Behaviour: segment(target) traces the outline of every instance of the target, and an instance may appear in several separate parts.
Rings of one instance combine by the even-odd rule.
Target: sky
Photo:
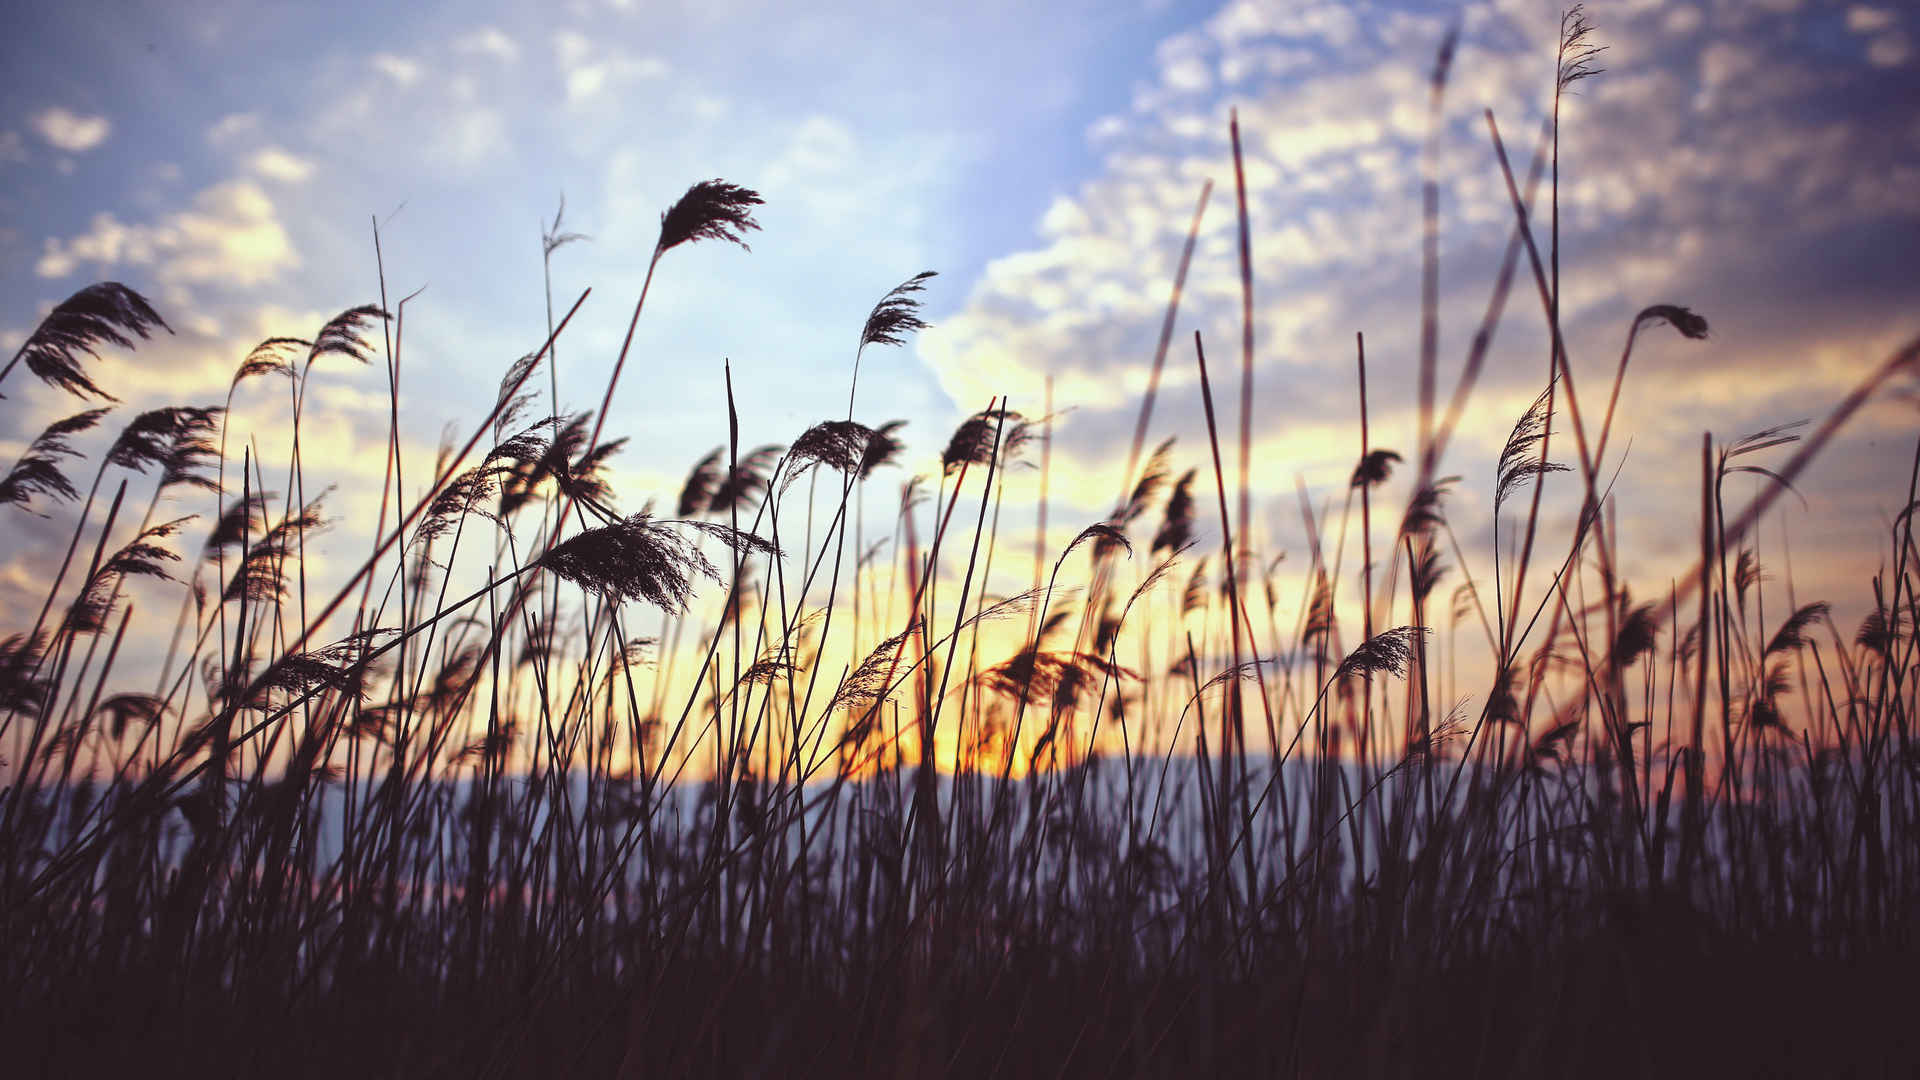
[[[247,349],[268,335],[309,335],[340,309],[410,295],[405,311],[400,413],[417,476],[450,424],[464,436],[490,408],[501,372],[547,334],[540,237],[564,199],[564,228],[587,236],[552,256],[552,301],[559,311],[593,290],[555,352],[562,407],[596,408],[640,289],[663,210],[693,182],[718,176],[764,194],[750,248],[689,244],[662,260],[607,425],[630,440],[614,479],[622,507],[672,501],[689,466],[725,438],[728,363],[745,443],[787,442],[815,421],[842,416],[861,321],[888,288],[925,269],[927,330],[902,349],[868,351],[860,373],[859,418],[908,420],[909,470],[931,470],[954,425],[998,396],[1038,417],[1049,377],[1056,411],[1050,494],[1059,540],[1107,514],[1115,497],[1183,237],[1204,183],[1214,182],[1150,438],[1176,437],[1175,471],[1207,460],[1191,334],[1206,340],[1228,432],[1237,423],[1240,297],[1229,109],[1242,125],[1256,307],[1253,494],[1262,549],[1303,551],[1297,484],[1336,508],[1359,452],[1354,333],[1366,334],[1372,445],[1412,453],[1420,307],[1420,189],[1429,71],[1450,26],[1461,33],[1436,146],[1440,204],[1440,388],[1451,392],[1513,223],[1484,111],[1523,169],[1550,102],[1559,7],[1543,0],[1387,4],[1268,0],[892,5],[574,0],[550,5],[73,2],[21,10],[0,50],[0,345],[13,350],[51,305],[93,280],[121,280],[149,297],[176,333],[91,368],[127,416],[156,404],[218,404]],[[1578,84],[1562,110],[1560,195],[1564,329],[1583,400],[1597,410],[1635,311],[1681,303],[1710,320],[1706,342],[1648,329],[1635,352],[1610,453],[1629,574],[1657,594],[1697,550],[1699,444],[1826,413],[1898,346],[1920,332],[1920,15],[1893,3],[1602,0],[1588,5],[1605,71]],[[1861,610],[1914,461],[1915,403],[1894,393],[1862,410],[1760,536],[1764,563],[1791,557],[1797,591]],[[1544,386],[1545,322],[1524,266],[1444,472],[1465,476],[1450,507],[1471,559],[1488,551],[1493,464],[1513,422]],[[385,370],[328,360],[307,402],[307,461],[335,485],[319,558],[351,563],[379,496],[387,413]],[[0,606],[37,605],[46,563],[67,541],[59,516],[10,515]],[[17,376],[0,389],[0,460],[82,402]],[[285,402],[250,384],[235,399],[234,437],[271,451],[285,440]],[[1031,472],[1009,494],[1009,521],[1031,521]],[[1728,487],[1734,506],[1761,487],[1750,473]],[[1383,489],[1395,505],[1408,494],[1405,470]]]

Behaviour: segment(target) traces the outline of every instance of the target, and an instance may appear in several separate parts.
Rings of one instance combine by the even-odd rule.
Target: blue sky
[[[0,96],[0,339],[11,348],[46,308],[90,280],[122,279],[151,297],[179,334],[99,369],[127,407],[218,401],[246,348],[269,334],[311,334],[327,315],[378,296],[369,219],[380,218],[390,296],[426,289],[408,308],[402,406],[415,458],[428,461],[443,426],[483,415],[501,370],[544,336],[538,233],[565,193],[568,227],[593,237],[554,256],[555,303],[595,290],[559,351],[562,404],[597,405],[664,208],[694,180],[722,176],[767,196],[750,254],[719,244],[674,250],[657,279],[608,428],[633,438],[620,474],[625,506],[672,496],[687,467],[726,434],[721,360],[732,360],[746,442],[782,441],[840,411],[860,320],[887,288],[923,268],[941,271],[926,296],[934,327],[907,349],[870,355],[861,375],[864,419],[906,418],[923,468],[959,419],[1001,393],[1032,414],[1047,374],[1063,407],[1053,491],[1069,534],[1111,502],[1181,237],[1203,180],[1217,181],[1180,331],[1206,333],[1225,368],[1236,364],[1238,294],[1226,112],[1237,106],[1246,135],[1259,316],[1256,480],[1265,545],[1299,549],[1295,475],[1320,497],[1337,496],[1355,457],[1352,333],[1368,334],[1376,444],[1411,449],[1411,370],[1418,315],[1418,184],[1427,70],[1448,24],[1462,29],[1442,141],[1442,390],[1451,386],[1510,221],[1480,110],[1493,108],[1516,157],[1531,147],[1551,81],[1556,5],[1528,0],[1441,4],[1275,2],[905,5],[579,3],[551,5],[63,4],[22,12],[0,52],[10,74]],[[1711,342],[1648,335],[1622,401],[1629,544],[1656,583],[1684,562],[1702,429],[1726,437],[1824,412],[1897,344],[1920,330],[1912,285],[1920,242],[1920,19],[1894,5],[1781,0],[1592,3],[1606,70],[1569,103],[1562,147],[1567,328],[1584,394],[1606,385],[1628,318],[1647,303],[1687,303],[1713,321]],[[1862,589],[1911,463],[1912,405],[1870,407],[1805,484],[1796,562],[1811,587]],[[1508,426],[1539,390],[1543,337],[1538,302],[1519,288],[1449,470],[1470,477],[1458,511],[1470,542],[1490,536],[1485,480]],[[329,371],[310,407],[339,471],[334,511],[350,522],[376,494],[385,403],[379,371]],[[1176,348],[1154,438],[1179,435],[1181,468],[1205,453],[1190,349]],[[77,403],[17,380],[0,406],[9,450]],[[48,534],[30,523],[2,585],[17,597]],[[249,432],[266,447],[277,435],[273,402],[240,400]]]
[[[565,194],[568,226],[593,237],[556,258],[556,292],[599,291],[569,345],[595,354],[581,387],[598,380],[623,327],[660,211],[692,181],[719,175],[767,193],[754,253],[688,250],[672,260],[639,344],[649,362],[629,389],[713,402],[720,357],[735,356],[753,382],[778,388],[784,424],[819,418],[805,391],[842,378],[865,310],[895,282],[928,267],[946,275],[929,300],[936,312],[956,309],[987,260],[1029,241],[1041,210],[1098,162],[1082,135],[1150,67],[1154,44],[1196,14],[1092,4],[1033,13],[1023,5],[983,5],[946,13],[812,7],[801,17],[726,5],[580,5],[548,10],[507,5],[345,9],[324,14],[311,5],[45,9],[7,47],[16,76],[2,98],[9,123],[3,271],[10,295],[27,298],[4,324],[16,335],[65,288],[101,276],[125,276],[208,342],[240,347],[261,306],[320,315],[375,296],[369,218],[382,217],[392,291],[429,287],[414,308],[422,368],[484,382],[537,339],[542,319],[538,233]],[[873,395],[935,417],[941,394],[925,368],[908,362],[869,371]],[[646,426],[663,442],[710,442],[713,429],[654,414]],[[747,394],[749,414],[768,406]]]

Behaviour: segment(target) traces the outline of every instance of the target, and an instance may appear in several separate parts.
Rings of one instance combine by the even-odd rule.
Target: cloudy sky
[[[558,351],[562,406],[597,406],[665,209],[694,180],[720,176],[766,195],[750,253],[716,243],[676,249],[661,265],[608,426],[632,439],[619,476],[623,506],[672,497],[689,465],[727,433],[722,361],[732,362],[745,442],[786,442],[811,422],[840,415],[864,314],[894,283],[929,268],[928,331],[906,349],[870,353],[862,369],[861,418],[907,418],[916,468],[930,468],[955,423],[999,394],[1037,415],[1048,375],[1059,410],[1052,493],[1069,533],[1112,504],[1182,240],[1204,182],[1214,181],[1152,437],[1178,436],[1177,467],[1202,464],[1206,448],[1190,334],[1206,336],[1230,432],[1238,414],[1239,298],[1228,110],[1243,126],[1257,316],[1253,487],[1263,547],[1301,550],[1296,484],[1337,500],[1359,452],[1353,334],[1367,334],[1373,445],[1412,451],[1420,305],[1420,184],[1429,70],[1449,25],[1461,31],[1439,137],[1441,392],[1456,379],[1513,221],[1482,111],[1490,108],[1522,169],[1549,105],[1559,8],[1548,0],[1429,4],[1269,0],[877,5],[572,0],[555,5],[69,2],[22,9],[0,49],[9,77],[0,89],[0,342],[12,350],[51,305],[92,280],[122,280],[151,298],[177,334],[96,366],[96,379],[134,408],[220,401],[246,349],[266,335],[311,335],[331,313],[379,298],[371,223],[378,220],[389,297],[421,291],[406,309],[400,413],[421,472],[446,425],[477,423],[504,368],[545,337],[540,234],[565,196],[565,227],[591,237],[554,254],[554,303],[594,290]],[[1695,543],[1701,432],[1720,440],[1826,412],[1920,325],[1920,17],[1900,5],[1799,0],[1600,1],[1590,5],[1604,68],[1566,104],[1561,150],[1563,316],[1582,399],[1597,411],[1632,314],[1651,303],[1687,304],[1710,319],[1708,342],[1650,330],[1635,354],[1610,452],[1632,575],[1658,593]],[[1767,561],[1789,537],[1799,591],[1859,605],[1913,461],[1914,406],[1891,398],[1863,410],[1762,537]],[[1467,476],[1452,511],[1472,552],[1491,536],[1491,473],[1509,426],[1543,386],[1545,323],[1524,264],[1480,385],[1442,470]],[[336,363],[314,380],[308,466],[334,482],[339,551],[377,503],[385,433],[385,371]],[[79,403],[17,376],[0,389],[0,458]],[[67,534],[29,521],[17,530],[3,583],[8,608],[38,594],[33,566]],[[242,388],[233,433],[272,455],[286,412],[274,390]]]

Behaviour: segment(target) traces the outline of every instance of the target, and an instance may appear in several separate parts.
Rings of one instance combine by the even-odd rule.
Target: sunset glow
[[[0,818],[0,933],[10,940],[0,1032],[47,1076],[124,1072],[153,1057],[204,1075],[1056,1075],[1562,1075],[1904,1072],[1887,1002],[1848,965],[1909,963],[1920,887],[1916,491],[1920,468],[1920,18],[1896,3],[1223,0],[913,6],[491,1],[472,5],[39,5],[0,46],[0,347]]]

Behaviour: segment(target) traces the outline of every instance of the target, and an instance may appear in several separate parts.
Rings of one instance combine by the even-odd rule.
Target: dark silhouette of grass
[[[310,338],[271,338],[242,360],[231,385],[284,377],[293,442],[282,478],[244,449],[229,473],[227,403],[144,412],[106,446],[85,499],[67,474],[105,410],[81,412],[42,431],[0,483],[0,508],[77,515],[39,613],[0,636],[0,1036],[19,1075],[1594,1075],[1907,1075],[1920,1061],[1898,988],[1915,958],[1920,875],[1914,508],[1920,450],[1865,622],[1851,633],[1759,559],[1745,537],[1854,412],[1920,356],[1920,340],[1898,351],[1804,438],[1793,424],[1703,446],[1699,565],[1685,580],[1634,596],[1607,520],[1609,436],[1636,335],[1659,321],[1700,339],[1706,319],[1676,304],[1646,306],[1630,325],[1598,436],[1588,441],[1558,316],[1557,224],[1543,258],[1527,218],[1536,182],[1556,159],[1559,93],[1595,72],[1591,29],[1576,8],[1562,28],[1555,110],[1523,188],[1490,122],[1518,225],[1445,412],[1437,417],[1436,181],[1425,177],[1418,471],[1409,503],[1382,535],[1372,505],[1401,456],[1367,428],[1365,340],[1357,339],[1361,426],[1340,523],[1303,505],[1311,551],[1298,601],[1278,595],[1275,558],[1249,537],[1252,229],[1237,167],[1243,308],[1239,516],[1234,518],[1202,340],[1195,336],[1214,484],[1144,441],[1207,191],[1195,211],[1115,511],[1056,552],[1037,546],[1031,589],[992,594],[1006,475],[1038,450],[1044,491],[1052,420],[988,401],[947,439],[931,484],[906,483],[886,541],[866,536],[865,488],[903,458],[902,426],[854,419],[860,351],[921,332],[922,272],[884,294],[858,337],[847,417],[747,450],[730,407],[729,440],[693,466],[672,518],[620,510],[601,430],[633,333],[614,362],[599,412],[532,420],[535,379],[585,296],[506,372],[493,409],[425,475],[403,474],[396,396],[381,509],[365,558],[328,600],[309,596],[305,537],[324,522],[299,447],[300,407],[321,359],[400,364],[405,303],[349,309]],[[1439,475],[1525,252],[1553,343],[1542,394],[1518,419],[1492,474],[1493,514],[1525,518],[1490,579],[1474,578],[1444,504],[1460,477]],[[105,283],[58,306],[13,360],[75,395],[108,398],[79,362],[165,325],[137,293]],[[697,184],[664,215],[647,282],[668,249],[699,240],[743,241],[759,194],[718,180]],[[183,599],[154,689],[126,689],[122,645],[167,631],[124,595],[128,578],[176,581]],[[1566,537],[1547,535],[1538,493],[1561,472],[1586,509]],[[1459,628],[1478,626],[1494,662],[1479,688],[1459,684]],[[162,492],[211,500],[208,522],[154,521]],[[1339,592],[1349,546],[1363,558],[1357,629]],[[1429,85],[1436,117],[1455,41],[1449,34]],[[1727,507],[1729,475],[1763,481],[1745,506]],[[1549,456],[1564,413],[1579,462]],[[574,239],[554,216],[542,259]],[[1219,550],[1193,551],[1217,512]]]

